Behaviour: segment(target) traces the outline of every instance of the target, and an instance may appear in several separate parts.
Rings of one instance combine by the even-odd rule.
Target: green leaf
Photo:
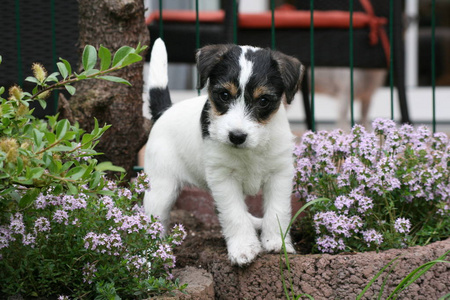
[[[38,188],[31,188],[33,189],[29,189],[25,194],[19,201],[19,203],[18,203],[20,208],[24,208],[31,204],[38,196],[40,192],[40,189]]]
[[[61,62],[57,62],[57,66],[60,73],[63,78],[66,79],[68,77],[69,73],[65,64]]]
[[[115,166],[110,162],[101,162],[103,163],[99,163],[95,168],[96,171],[110,171],[121,172],[125,172],[125,169],[121,167],[117,166]]]
[[[69,179],[75,180],[80,179],[83,175],[85,171],[85,168],[82,166],[78,166],[71,169],[69,170],[66,175],[66,178],[71,178]]]
[[[91,45],[86,45],[83,52],[82,57],[82,64],[85,71],[92,69],[95,65],[97,60],[97,52],[95,48]]]
[[[70,95],[74,95],[76,91],[75,87],[72,86],[68,84],[64,85],[65,89],[68,91]]]
[[[33,136],[34,142],[37,148],[39,149],[41,146],[44,135],[44,133],[43,133],[37,129],[33,129]]]
[[[69,190],[69,194],[70,194],[74,195],[78,193],[78,191],[77,187],[69,182],[67,182],[67,186]]]
[[[30,76],[29,76],[25,78],[25,81],[31,82],[36,84],[40,84],[39,80],[34,77]]]
[[[38,99],[39,102],[42,108],[45,109],[47,107],[47,103],[46,100],[40,99]]]
[[[17,158],[17,171],[16,169],[17,174],[20,174],[23,170],[24,165],[23,162],[22,158],[19,155]]]
[[[73,147],[66,146],[62,145],[57,145],[59,146],[52,147],[51,150],[54,151],[63,152],[68,151],[72,151],[73,149]]]
[[[0,88],[0,95],[2,95],[4,93],[5,89],[2,85]]]
[[[133,53],[129,53],[124,59],[122,62],[122,67],[127,66],[140,61],[142,60],[142,57],[140,55]]]
[[[99,185],[101,177],[101,173],[97,171],[93,173],[92,173],[89,187],[92,191],[94,189]]]
[[[101,45],[99,49],[99,50],[98,54],[101,60],[100,68],[102,72],[103,71],[109,68],[111,64],[111,58],[112,56],[110,51],[106,48]]]
[[[52,144],[56,141],[56,137],[54,133],[50,132],[46,132],[45,135],[46,138],[49,143]]]
[[[51,74],[45,79],[44,83],[45,82],[57,82],[59,81],[57,77],[60,73],[59,72],[55,72]]]
[[[61,140],[65,135],[70,127],[70,124],[68,120],[67,119],[63,119],[59,121],[56,126],[56,136],[57,140]]]
[[[125,84],[131,86],[131,83],[124,79],[119,77],[114,76],[110,76],[106,75],[107,76],[101,76],[97,77],[97,78],[105,80],[114,82],[119,83]]]
[[[72,73],[72,69],[70,63],[66,60],[62,58],[59,58],[64,64],[66,68],[69,75]]]
[[[130,53],[134,52],[134,48],[128,46],[124,46],[117,50],[117,51],[114,56],[112,66],[115,67],[121,64],[125,57]]]
[[[27,173],[26,175],[27,179],[36,179],[42,176],[44,172],[45,169],[41,167],[36,167],[32,168],[27,168]]]

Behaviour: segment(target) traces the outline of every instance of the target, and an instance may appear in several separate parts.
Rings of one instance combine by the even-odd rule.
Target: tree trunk
[[[125,168],[129,179],[137,160],[137,153],[145,143],[149,134],[150,122],[142,116],[143,66],[143,61],[127,67],[116,72],[112,75],[121,77],[129,81],[133,86],[125,85],[102,80],[87,80],[79,82],[76,86],[76,93],[68,102],[61,98],[60,105],[61,116],[79,122],[81,128],[90,132],[94,127],[94,117],[98,120],[100,125],[111,124],[111,128],[104,134],[96,148],[98,152],[105,153],[99,160],[110,161],[114,164]],[[149,45],[149,33],[145,24],[143,0],[79,0],[79,38],[80,56],[86,44],[95,46],[97,50],[101,44],[113,53],[124,45],[136,47],[139,41],[143,45]]]

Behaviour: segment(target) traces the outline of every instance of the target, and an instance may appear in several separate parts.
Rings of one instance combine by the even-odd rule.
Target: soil
[[[227,251],[225,241],[222,235],[220,225],[216,222],[211,222],[210,224],[206,224],[197,218],[194,214],[184,210],[178,209],[171,212],[171,217],[173,225],[178,223],[183,224],[187,232],[187,236],[185,240],[181,245],[174,249],[174,253],[177,259],[176,264],[178,268],[183,268],[187,266],[193,266],[199,268],[203,268],[199,263],[201,253],[207,250],[207,252],[215,252],[226,255]],[[312,243],[305,238],[303,236],[300,230],[294,227],[291,231],[292,237],[295,242],[294,247],[297,254],[307,254],[311,253]]]

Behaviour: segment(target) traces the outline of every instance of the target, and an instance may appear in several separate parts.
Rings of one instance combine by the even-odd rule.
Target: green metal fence
[[[431,0],[432,17],[431,56],[431,85],[432,127],[434,133],[436,130],[436,76],[435,33],[436,21],[435,12],[436,0]],[[315,82],[314,63],[315,59],[314,55],[315,51],[314,39],[314,0],[310,0],[310,25],[310,42],[311,94],[311,101],[312,129],[316,130],[315,117],[315,99],[314,90]],[[391,119],[394,119],[394,97],[393,93],[394,89],[393,75],[394,71],[393,66],[394,62],[393,49],[393,20],[394,16],[393,12],[394,2],[399,0],[385,0],[390,2],[389,26],[390,48],[389,66],[390,90],[390,111]],[[350,20],[349,61],[351,89],[350,102],[351,100],[350,111],[351,125],[355,125],[354,116],[354,91],[353,64],[354,58],[353,47],[354,49],[353,32],[353,6],[354,0],[350,0],[349,3]],[[22,64],[22,55],[23,49],[20,38],[22,31],[21,25],[20,0],[14,0],[15,6],[14,10],[16,23],[15,29],[16,33],[17,64],[19,83],[23,83]],[[51,41],[53,62],[55,65],[57,60],[56,45],[57,41],[55,27],[55,0],[50,0],[52,37]],[[270,31],[271,37],[271,45],[272,49],[277,49],[276,35],[277,31],[275,25],[277,21],[275,14],[275,0],[269,0],[271,12],[272,22]],[[232,31],[232,39],[235,44],[238,40],[238,0],[233,0]],[[195,0],[196,24],[196,47],[200,48],[200,42],[199,1]],[[159,0],[159,25],[160,37],[164,39],[163,0]],[[57,94],[54,99],[57,104]]]

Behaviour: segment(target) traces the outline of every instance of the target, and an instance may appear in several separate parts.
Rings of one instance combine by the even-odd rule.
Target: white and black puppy
[[[247,46],[225,45],[212,45],[201,48],[196,55],[200,89],[207,85],[207,95],[185,100],[172,106],[167,85],[167,54],[163,41],[157,40],[152,51],[150,66],[150,107],[154,123],[147,143],[145,157],[145,172],[149,175],[152,189],[145,194],[144,205],[147,214],[158,216],[166,227],[170,211],[183,185],[192,185],[209,190],[214,198],[231,262],[240,265],[248,264],[262,251],[280,251],[282,244],[280,229],[286,231],[291,217],[291,198],[293,169],[293,140],[283,102],[290,103],[299,87],[305,69],[298,60],[279,52]],[[254,195],[262,190],[264,202],[264,215],[262,219],[253,217],[248,211],[245,201],[245,195]],[[294,252],[289,234],[286,239],[287,252]]]

